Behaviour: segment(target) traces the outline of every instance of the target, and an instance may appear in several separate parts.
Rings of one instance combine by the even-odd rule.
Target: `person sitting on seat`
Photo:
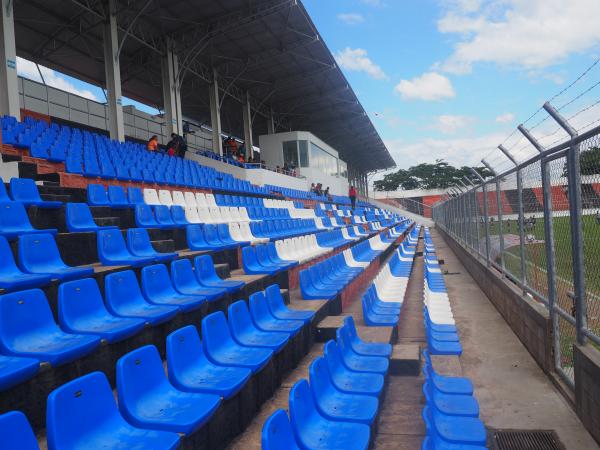
[[[158,149],[159,144],[158,143],[158,139],[156,135],[153,135],[149,140],[147,144],[147,150],[150,151],[157,151]]]

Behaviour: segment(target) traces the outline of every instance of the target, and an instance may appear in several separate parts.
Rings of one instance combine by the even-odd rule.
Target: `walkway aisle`
[[[389,376],[387,393],[380,416],[378,433],[375,444],[375,449],[382,450],[420,450],[425,431],[421,416],[423,405],[422,386],[424,382],[422,376],[417,377],[407,376]],[[401,312],[398,328],[398,344],[418,344],[422,347],[425,343],[422,308],[423,288],[423,256],[416,256]],[[421,238],[417,248],[418,253],[423,250],[423,241]]]
[[[510,328],[435,229],[431,229],[431,235],[436,247],[438,258],[445,260],[443,268],[454,274],[445,275],[445,279],[463,350],[460,360],[463,374],[471,379],[475,386],[475,394],[481,406],[481,417],[488,427],[497,428],[541,429],[555,429],[568,450],[591,450],[599,448],[593,439],[580,423],[576,415],[533,359]]]

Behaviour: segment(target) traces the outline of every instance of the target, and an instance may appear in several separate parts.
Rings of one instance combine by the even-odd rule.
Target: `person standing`
[[[357,193],[355,187],[351,185],[349,189],[348,195],[350,199],[351,203],[352,211],[354,211],[356,202],[356,197]]]
[[[158,139],[156,135],[153,135],[150,139],[147,144],[147,149],[148,151],[152,151],[154,152],[158,150],[158,145],[159,147],[158,140]]]

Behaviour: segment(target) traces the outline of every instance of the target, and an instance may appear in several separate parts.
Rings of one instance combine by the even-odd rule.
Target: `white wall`
[[[372,194],[375,199],[396,198],[407,198],[420,197],[434,195],[441,195],[446,193],[447,189],[433,189],[429,190],[425,189],[408,190],[388,191],[373,191],[371,185]]]

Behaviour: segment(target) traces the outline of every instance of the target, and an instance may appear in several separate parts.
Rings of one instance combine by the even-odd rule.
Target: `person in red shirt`
[[[357,192],[354,186],[350,186],[348,194],[349,197],[351,202],[352,209],[354,212],[356,202],[356,198]]]

